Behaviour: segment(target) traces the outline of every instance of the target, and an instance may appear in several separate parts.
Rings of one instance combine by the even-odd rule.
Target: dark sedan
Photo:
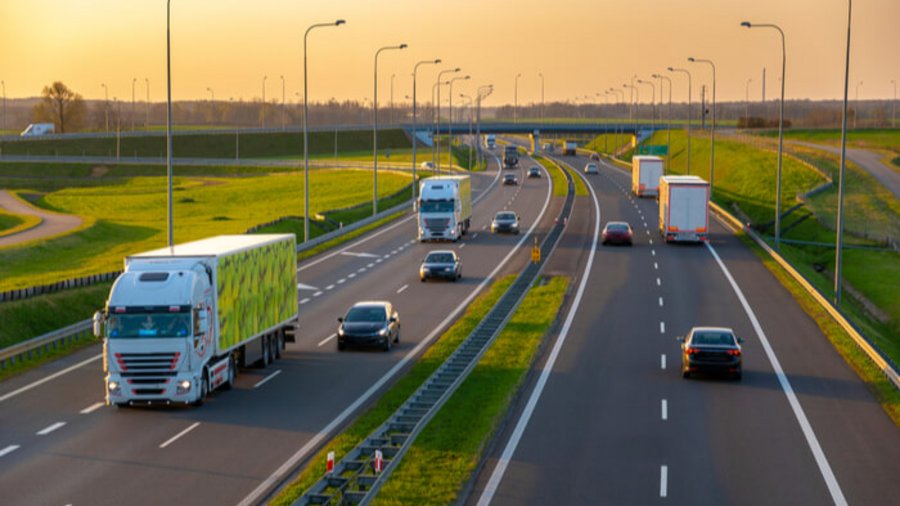
[[[739,381],[742,376],[742,339],[736,337],[732,329],[721,327],[693,327],[686,338],[678,338],[682,343],[682,374],[684,378],[689,378],[693,373],[704,372],[724,373]]]
[[[513,174],[504,174],[503,180],[503,184],[506,185],[518,185],[518,181],[517,177]]]
[[[423,282],[430,278],[443,278],[455,281],[461,278],[461,262],[459,256],[453,250],[437,250],[429,253],[423,261],[420,267],[420,280]]]
[[[535,166],[532,166],[528,171],[528,177],[531,178],[540,178],[541,176],[541,172],[539,167]]]
[[[515,212],[509,211],[500,211],[495,216],[491,224],[491,233],[507,232],[515,234],[519,234],[519,218]]]
[[[348,344],[359,345],[379,346],[385,351],[389,351],[393,343],[399,342],[400,334],[400,322],[398,314],[390,302],[382,301],[370,301],[355,303],[343,318],[337,318],[340,323],[337,333],[337,350],[344,350]]]
[[[633,230],[627,222],[608,222],[604,228],[602,234],[602,245],[613,244],[624,244],[629,246],[633,246]]]

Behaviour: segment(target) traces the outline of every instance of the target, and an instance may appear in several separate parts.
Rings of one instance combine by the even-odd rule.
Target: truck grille
[[[449,225],[450,221],[448,218],[425,218],[425,227],[431,231],[441,232],[447,229]]]
[[[179,352],[170,352],[168,353],[115,353],[115,359],[122,372],[127,376],[149,376],[154,375],[169,376],[174,375],[181,353]]]

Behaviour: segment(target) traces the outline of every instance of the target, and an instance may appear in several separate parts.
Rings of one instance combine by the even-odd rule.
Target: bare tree
[[[33,107],[32,116],[36,122],[50,122],[54,123],[57,133],[63,133],[75,131],[83,127],[87,115],[84,101],[81,95],[68,88],[64,83],[58,81],[49,86],[45,86],[42,92],[42,100]]]

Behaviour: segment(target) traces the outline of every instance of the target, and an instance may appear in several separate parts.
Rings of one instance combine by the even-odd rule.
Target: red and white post
[[[332,452],[328,452],[327,456],[326,467],[326,473],[329,474],[333,472],[334,471],[335,455],[335,451],[330,451]]]
[[[380,474],[383,470],[383,455],[381,450],[376,450],[374,455],[375,461],[374,459],[375,470],[376,474]]]

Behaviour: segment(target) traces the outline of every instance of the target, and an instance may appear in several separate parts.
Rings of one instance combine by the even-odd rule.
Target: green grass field
[[[877,149],[891,151],[900,155],[900,129],[873,129],[847,130],[847,142],[848,146],[866,149]],[[840,145],[841,133],[840,129],[802,130],[789,129],[784,132],[785,139],[789,139],[836,146]],[[766,136],[777,137],[777,130],[760,133]]]
[[[584,146],[587,150],[588,149],[609,155],[630,145],[633,135],[621,133],[623,134],[602,134],[596,137]]]
[[[166,233],[166,183],[163,177],[136,177],[123,180],[112,186],[93,186],[66,188],[39,195],[38,204],[49,209],[85,217],[85,223],[82,229],[67,236],[23,246],[0,249],[0,290],[43,284],[63,279],[119,269],[125,255],[164,246]],[[174,182],[174,239],[178,243],[225,233],[241,233],[253,226],[285,216],[303,214],[303,177],[298,173],[235,178],[207,177],[177,177]],[[339,170],[318,170],[310,173],[311,196],[310,211],[316,213],[363,203],[371,200],[371,171],[343,169]],[[379,173],[379,197],[391,196],[410,183],[409,175],[385,171]]]
[[[410,504],[423,505],[442,505],[455,503],[461,489],[480,461],[488,439],[496,430],[532,364],[541,343],[556,319],[568,285],[568,279],[556,277],[532,287],[506,327],[487,351],[469,376],[422,432],[375,499],[373,504],[389,506]]]
[[[13,229],[18,227],[25,222],[24,218],[14,214],[9,213],[2,209],[0,209],[0,236],[6,235],[12,231]]]
[[[179,135],[173,137],[173,156],[196,158],[234,158],[237,146],[241,158],[303,157],[302,136],[295,133],[280,133],[241,133],[237,137],[230,133]],[[81,156],[116,156],[116,137],[112,136],[82,139],[10,141],[0,142],[0,152],[10,155]],[[166,157],[166,136],[140,136],[136,137],[122,137],[120,143],[120,157]],[[371,154],[373,138],[370,130],[355,131],[338,131],[337,142],[339,152],[352,152],[367,151]],[[309,133],[309,150],[311,154],[326,156],[335,152],[335,132],[318,131]],[[410,148],[410,141],[401,129],[379,131],[379,150]]]
[[[383,394],[380,398],[345,429],[333,438],[315,455],[311,457],[300,471],[294,481],[281,490],[279,494],[268,503],[273,506],[286,506],[291,504],[321,477],[325,474],[326,454],[333,450],[338,461],[381,424],[406,401],[409,396],[440,366],[475,328],[512,283],[516,276],[510,275],[493,283],[488,290],[473,300],[464,313],[436,342],[429,347],[418,361]]]

